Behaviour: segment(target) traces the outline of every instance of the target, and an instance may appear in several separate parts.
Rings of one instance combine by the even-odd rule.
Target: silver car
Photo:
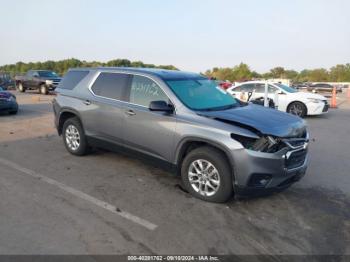
[[[199,74],[158,69],[124,68],[84,68],[69,70],[56,90],[58,94],[53,103],[56,127],[67,149],[71,154],[80,156],[88,153],[90,147],[107,147],[113,149],[124,148],[150,156],[163,162],[169,163],[177,169],[182,178],[184,187],[194,196],[207,201],[218,202],[225,202],[234,194],[241,195],[278,191],[288,187],[304,175],[307,167],[307,158],[308,134],[304,120],[295,116],[257,105],[240,102],[218,86],[217,83]]]

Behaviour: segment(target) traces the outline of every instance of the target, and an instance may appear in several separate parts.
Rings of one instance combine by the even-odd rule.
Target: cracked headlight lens
[[[273,153],[278,151],[287,146],[286,145],[280,138],[278,138],[270,136],[263,136],[259,138],[254,138],[246,137],[235,134],[231,134],[231,138],[235,139],[236,140],[242,144],[244,148],[255,151],[269,153]]]

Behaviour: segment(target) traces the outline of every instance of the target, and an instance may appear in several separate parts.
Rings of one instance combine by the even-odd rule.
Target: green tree
[[[327,70],[323,68],[318,68],[320,69],[314,69],[310,71],[309,70],[308,81],[314,82],[327,81],[328,81],[329,77],[329,74]]]
[[[330,69],[329,76],[330,81],[339,82],[346,82],[350,81],[350,65],[349,63],[345,65],[341,65],[341,64],[335,66]]]
[[[270,70],[270,74],[272,78],[285,78],[285,74],[286,72],[284,68],[282,67],[276,67]]]
[[[239,81],[250,80],[252,77],[252,73],[248,65],[241,62],[239,65],[234,67],[233,70],[234,81]]]
[[[12,64],[0,66],[0,71],[4,71],[9,72],[13,75],[26,72],[32,69],[36,70],[43,69],[52,70],[62,75],[70,68],[87,67],[112,66],[115,67],[144,67],[161,68],[166,69],[179,70],[175,66],[171,65],[162,65],[158,66],[153,64],[145,64],[140,61],[132,62],[126,59],[117,59],[111,60],[105,63],[97,61],[83,61],[73,58],[57,61],[53,61],[51,60],[43,62],[28,63],[18,62],[16,64]]]

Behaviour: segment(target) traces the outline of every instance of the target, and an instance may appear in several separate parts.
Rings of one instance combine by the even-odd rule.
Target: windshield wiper
[[[234,104],[218,107],[208,108],[202,109],[199,111],[218,111],[227,110],[233,108],[241,106],[237,103],[238,104]]]

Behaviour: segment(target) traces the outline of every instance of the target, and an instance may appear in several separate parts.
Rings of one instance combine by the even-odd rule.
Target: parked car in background
[[[16,100],[16,96],[0,87],[0,112],[7,112],[10,114],[17,114],[18,110],[18,105]]]
[[[278,110],[296,115],[302,117],[309,115],[319,115],[328,112],[329,106],[327,99],[323,96],[316,94],[304,92],[299,92],[295,89],[285,85],[278,83],[268,83],[268,98],[273,101]],[[264,98],[265,92],[265,81],[251,81],[249,82],[245,82],[228,89],[228,92],[238,99],[247,100],[249,94],[251,95],[250,100],[255,99],[260,99]]]
[[[0,87],[2,87],[2,89],[6,90],[10,88],[15,86],[15,84],[9,73],[4,72],[0,72]]]
[[[311,84],[306,82],[304,83],[297,82],[295,83],[294,83],[290,86],[293,88],[298,90],[301,89],[307,89],[310,85]]]
[[[23,76],[16,76],[15,79],[16,84],[17,88],[20,92],[24,92],[27,90],[37,90],[42,94],[48,94],[50,90],[51,91],[55,90],[61,80],[61,77],[57,76],[59,75],[54,72],[49,70],[30,70]]]
[[[301,118],[261,106],[239,102],[223,89],[214,81],[195,73],[156,69],[128,68],[85,68],[69,70],[57,89],[57,96],[53,101],[53,108],[58,135],[62,135],[65,147],[73,155],[85,155],[91,146],[113,148],[119,147],[131,149],[171,164],[180,172],[185,188],[196,197],[207,201],[226,202],[234,192],[238,195],[261,192],[279,191],[286,188],[304,176],[307,165],[308,134],[305,123]]]
[[[218,81],[219,86],[225,90],[226,90],[234,85],[228,81]]]
[[[310,92],[315,92],[313,93],[320,92],[332,92],[334,86],[330,84],[326,83],[316,83],[311,85],[306,89]],[[342,87],[340,86],[336,86],[336,91],[337,93],[342,92]]]

